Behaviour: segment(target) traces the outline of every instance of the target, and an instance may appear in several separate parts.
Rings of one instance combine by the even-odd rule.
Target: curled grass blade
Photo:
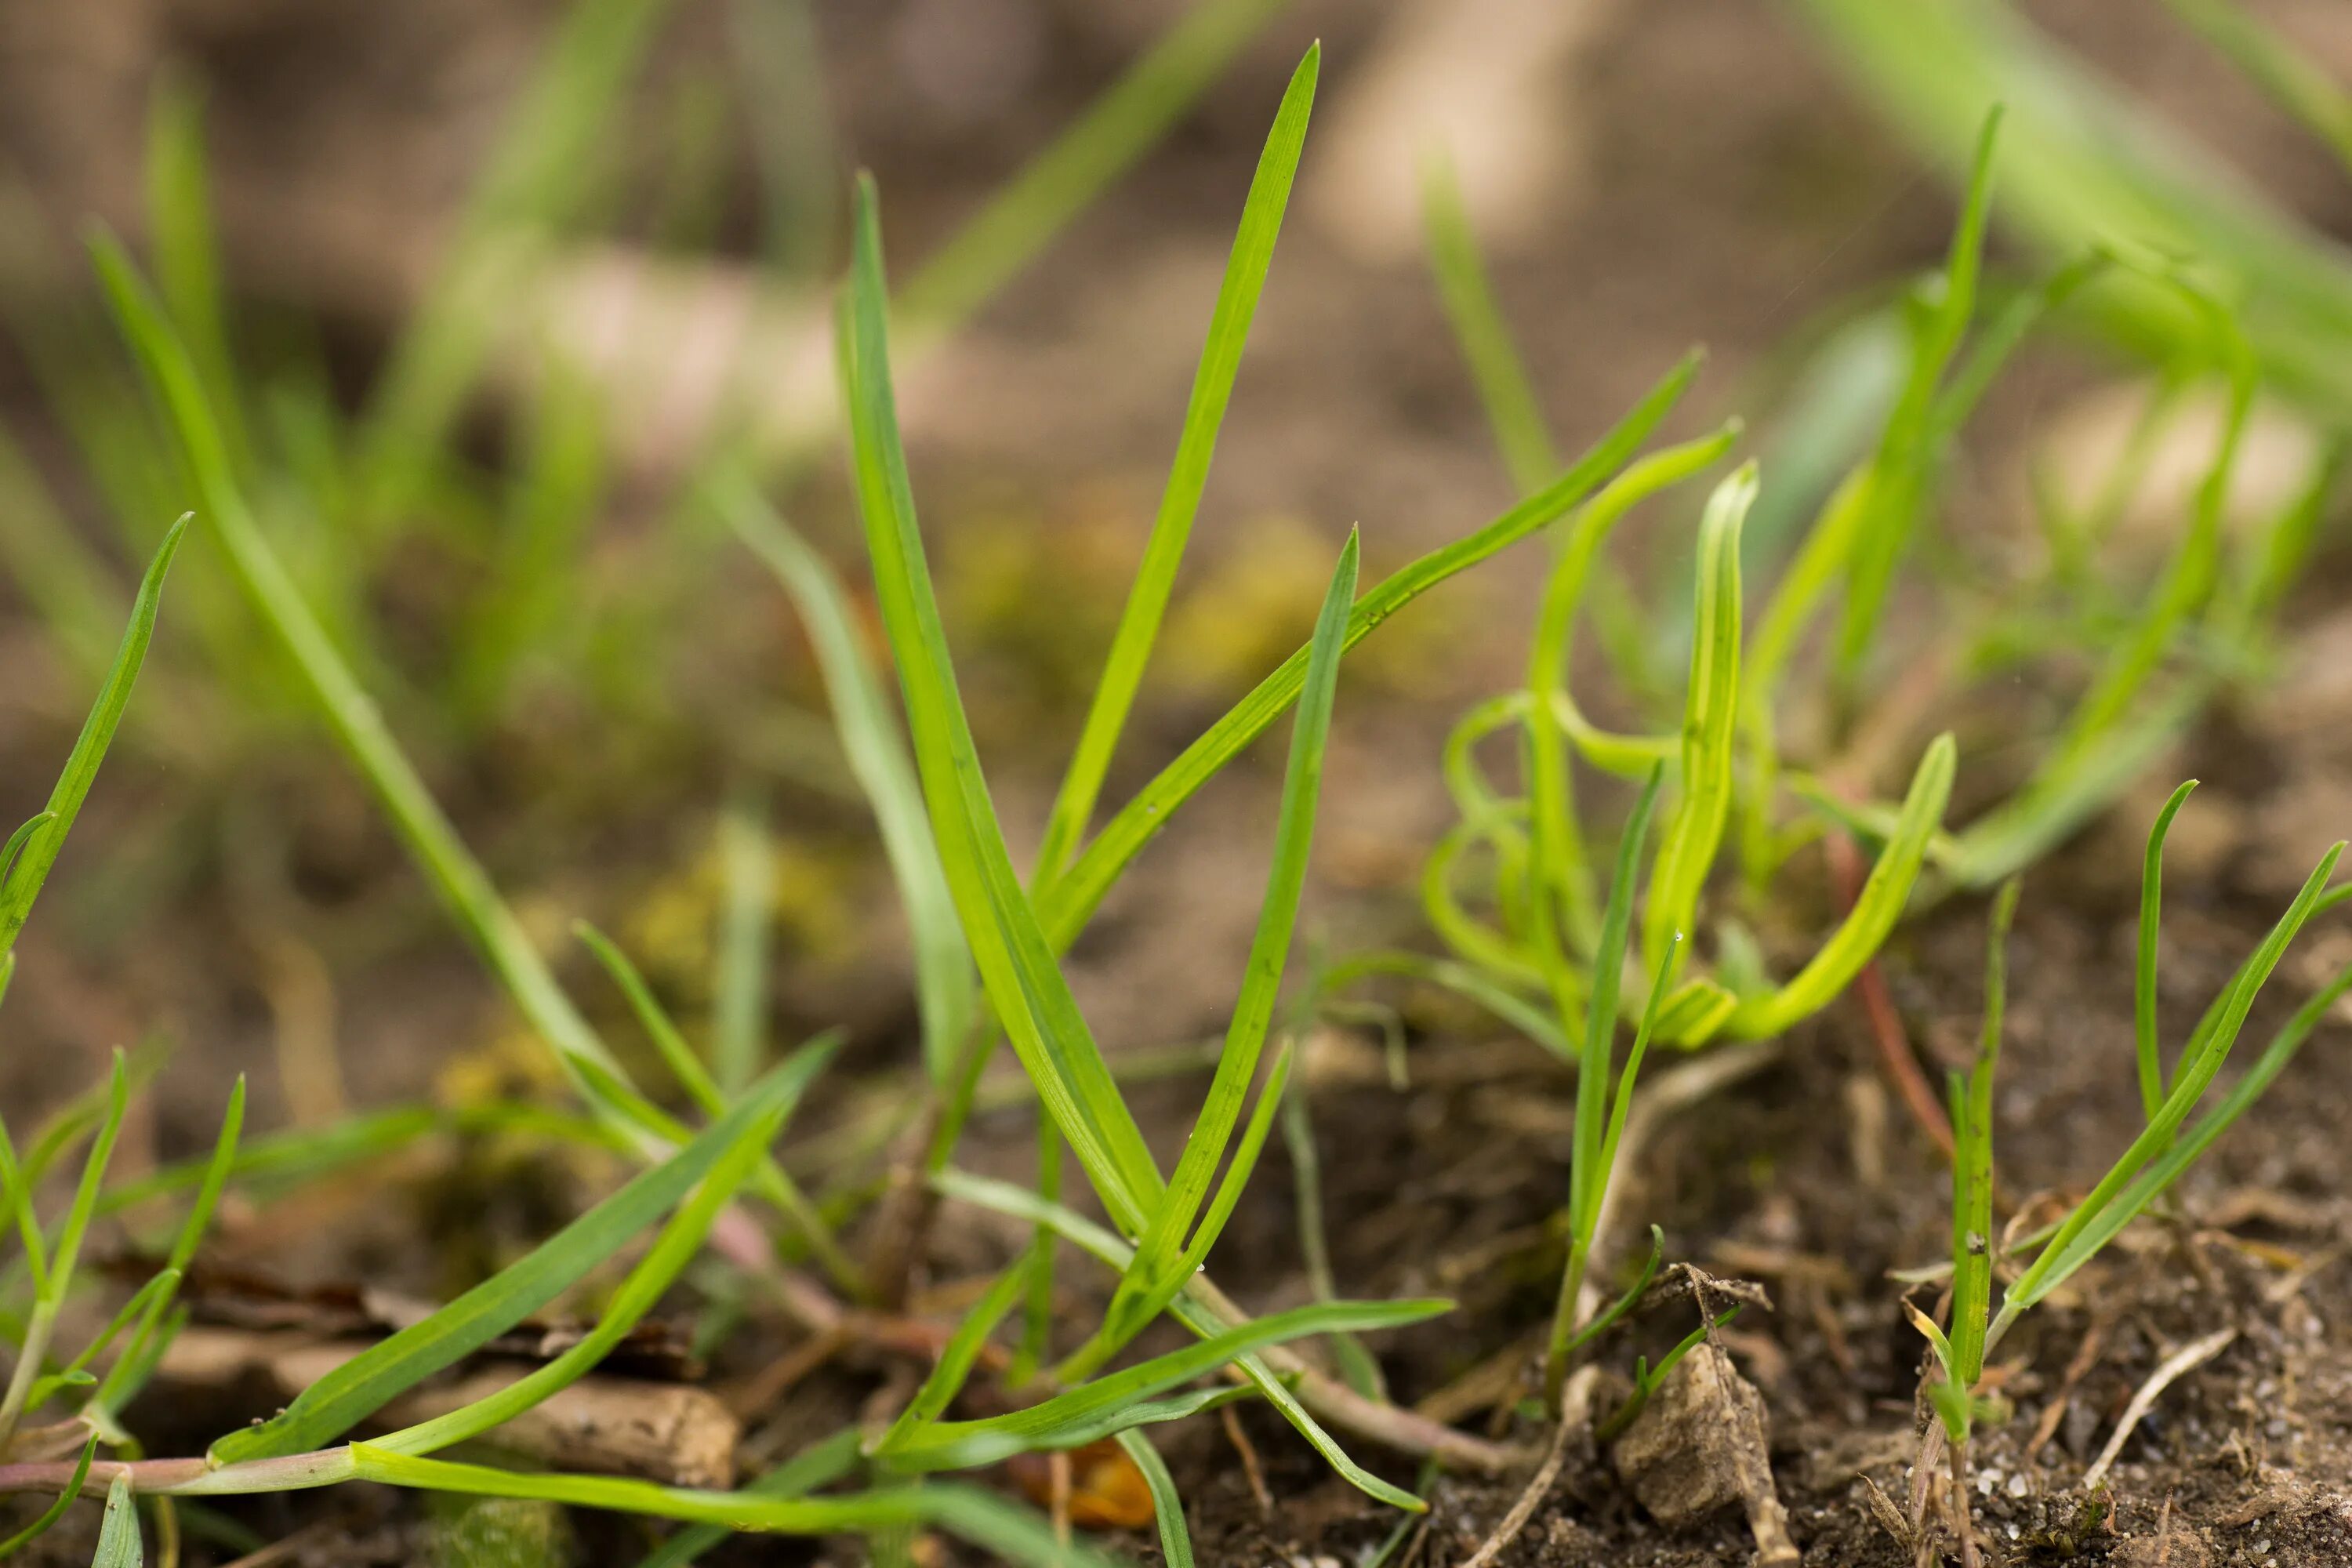
[[[1050,881],[1079,843],[1091,818],[1166,610],[1208,477],[1213,452],[1273,254],[1305,140],[1319,68],[1320,44],[1309,47],[1290,79],[1253,178],[1197,368],[1170,475],[1076,748],[1052,806],[1039,851],[1034,881]]]
[[[43,811],[12,837],[9,847],[13,854],[5,885],[0,885],[0,954],[11,951],[83,804],[122,719],[152,636],[163,583],[191,520],[184,513],[171,526],[145,571],[114,661]]]
[[[450,1365],[529,1316],[603,1263],[703,1180],[722,1159],[798,1093],[822,1059],[805,1053],[777,1069],[679,1152],[635,1178],[515,1264],[453,1300],[424,1321],[403,1329],[311,1384],[281,1414],[262,1425],[226,1435],[212,1445],[211,1458],[218,1466],[322,1448],[396,1394]]]
[[[1643,948],[1652,967],[1658,963],[1677,934],[1695,940],[1697,900],[1714,864],[1728,818],[1738,706],[1741,623],[1739,536],[1741,525],[1758,490],[1758,469],[1752,460],[1722,482],[1710,498],[1701,525],[1694,623],[1696,627],[1685,700],[1676,808],[1667,826],[1651,874],[1643,918]]]
[[[1302,647],[1199,737],[1116,814],[1064,872],[1037,890],[1038,921],[1055,951],[1066,950],[1135,856],[1163,828],[1177,810],[1295,701],[1304,683],[1309,651]],[[1479,531],[1425,554],[1381,581],[1361,596],[1349,616],[1344,647],[1350,647],[1421,594],[1563,516],[1623,466],[1676,404],[1696,375],[1701,358],[1695,353],[1678,363],[1616,426],[1548,487],[1511,508]]]

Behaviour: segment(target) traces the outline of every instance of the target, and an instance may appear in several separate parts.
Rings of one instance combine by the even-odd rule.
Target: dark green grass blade
[[[228,1434],[213,1445],[210,1457],[218,1464],[297,1453],[325,1447],[397,1394],[453,1363],[527,1317],[600,1265],[677,1204],[734,1147],[799,1091],[818,1063],[801,1057],[777,1069],[729,1112],[667,1162],[643,1173],[520,1260],[425,1319],[391,1336],[307,1388],[285,1412],[261,1426]]]
[[[1162,1189],[1159,1171],[1067,988],[1012,866],[963,711],[914,513],[890,385],[877,200],[870,178],[858,185],[852,285],[844,303],[843,365],[857,489],[881,605],[898,671],[930,819],[957,909],[992,1003],[1042,1100],[1116,1221],[1131,1234],[1141,1230]]]
[[[1038,889],[1037,918],[1055,951],[1066,950],[1129,863],[1192,796],[1277,719],[1303,688],[1309,653],[1302,647],[1196,740],[1117,813],[1064,873]],[[1345,646],[1351,648],[1392,615],[1436,584],[1544,528],[1588,496],[1624,464],[1671,410],[1695,377],[1700,362],[1696,353],[1681,361],[1609,432],[1549,487],[1507,510],[1486,527],[1418,559],[1385,578],[1360,598],[1349,620]]]
[[[11,951],[98,773],[127,707],[153,632],[163,585],[190,520],[184,514],[173,524],[145,572],[115,659],[45,807],[46,824],[11,843],[16,855],[0,894],[0,954]]]
[[[1290,79],[1254,175],[1197,368],[1168,481],[1076,748],[1048,816],[1034,876],[1041,884],[1056,875],[1085,833],[1140,683],[1189,540],[1304,144],[1319,65],[1320,46],[1310,47]]]

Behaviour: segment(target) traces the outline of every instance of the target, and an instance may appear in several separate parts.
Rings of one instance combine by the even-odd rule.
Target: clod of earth
[[[1746,1512],[1762,1565],[1797,1564],[1801,1559],[1787,1531],[1786,1514],[1773,1485],[1769,1461],[1769,1420],[1760,1394],[1742,1377],[1721,1348],[1706,1343],[1685,1357],[1612,1449],[1618,1476],[1643,1508],[1668,1528],[1685,1527],[1737,1502]]]

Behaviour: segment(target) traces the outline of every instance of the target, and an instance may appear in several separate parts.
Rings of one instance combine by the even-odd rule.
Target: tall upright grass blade
[[[855,217],[855,261],[843,310],[842,359],[856,487],[879,598],[908,712],[926,802],[951,893],[991,1002],[1040,1097],[1118,1225],[1139,1234],[1162,1191],[1161,1177],[1060,972],[1016,876],[985,784],[957,688],[916,521],[891,392],[877,198],[870,177],[859,183]]]
[[[927,258],[900,293],[898,303],[909,325],[945,331],[960,324],[1024,267],[1045,244],[1156,144],[1290,0],[1201,0],[1003,188],[940,249]]]
[[[737,1094],[757,1076],[764,1038],[773,880],[773,847],[767,825],[765,803],[755,789],[739,790],[722,814],[720,852],[724,885],[710,1042],[714,1075],[724,1091]]]
[[[231,344],[204,137],[201,100],[194,85],[168,72],[161,77],[150,105],[146,154],[147,213],[159,290],[197,366],[221,421],[226,445],[241,464],[249,460],[249,445],[236,393],[239,384]]]
[[[1983,1023],[1978,1054],[1968,1074],[1953,1074],[1950,1097],[1955,1144],[1953,1180],[1953,1274],[1948,1368],[1959,1410],[1982,1376],[1992,1277],[1993,1134],[1991,1121],[1994,1082],[2001,1047],[2006,991],[2005,949],[2021,888],[2013,878],[1996,895],[1989,924]]]
[[[1309,651],[1302,647],[1173,760],[1108,821],[1063,874],[1036,890],[1037,919],[1055,952],[1066,949],[1130,862],[1193,795],[1271,724],[1297,696],[1304,683]],[[1439,548],[1396,571],[1361,595],[1350,616],[1344,646],[1349,648],[1421,594],[1565,515],[1626,463],[1687,389],[1701,362],[1696,353],[1685,357],[1613,427],[1547,488],[1509,509],[1477,531]]]
[[[2177,787],[2160,810],[2150,831],[2144,854],[2134,983],[2137,1061],[2145,1117],[2151,1121],[2160,1110],[2166,1087],[2158,1034],[2157,969],[2160,918],[2163,846],[2173,820],[2200,782],[2190,778]]]
[[[824,1060],[820,1053],[803,1053],[780,1067],[683,1150],[637,1176],[519,1261],[417,1323],[403,1329],[309,1386],[283,1413],[260,1426],[228,1434],[213,1444],[210,1458],[220,1465],[322,1448],[393,1397],[453,1363],[531,1314],[604,1262],[703,1180],[725,1157],[758,1134],[795,1099]]]
[[[741,540],[771,568],[790,596],[814,647],[848,764],[871,806],[911,934],[925,1067],[935,1085],[946,1086],[980,1017],[977,980],[903,731],[856,631],[845,592],[831,570],[797,531],[770,508],[741,473],[730,471],[709,480],[709,496]]]
[[[1087,827],[1163,617],[1207,480],[1214,448],[1271,260],[1305,139],[1319,67],[1318,44],[1299,61],[1283,97],[1251,184],[1199,361],[1169,478],[1075,750],[1048,816],[1034,879],[1042,884],[1057,875]]]
[[[0,883],[0,954],[11,952],[96,776],[124,714],[152,636],[164,579],[184,535],[190,517],[184,513],[172,525],[144,574],[113,664],[70,752],[43,813],[9,840],[5,881]]]

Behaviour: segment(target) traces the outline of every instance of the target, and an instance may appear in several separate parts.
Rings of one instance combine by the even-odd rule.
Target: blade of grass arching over
[[[1710,437],[1664,448],[1633,463],[1573,515],[1546,584],[1528,664],[1525,754],[1530,842],[1531,902],[1538,950],[1556,943],[1549,933],[1561,926],[1579,952],[1590,952],[1595,938],[1591,875],[1578,817],[1568,747],[1571,736],[1594,764],[1612,768],[1624,759],[1603,760],[1599,753],[1603,742],[1617,749],[1619,738],[1603,736],[1584,721],[1570,690],[1570,665],[1577,617],[1601,550],[1616,525],[1639,501],[1709,467],[1737,440],[1739,427],[1735,422]],[[1576,1011],[1570,993],[1549,976],[1562,1019]]]
[[[1016,1453],[1081,1446],[1139,1424],[1139,1418],[1160,1415],[1149,1405],[1153,1397],[1219,1368],[1251,1352],[1312,1334],[1369,1331],[1418,1322],[1452,1309],[1451,1301],[1425,1300],[1375,1303],[1324,1303],[1291,1310],[1219,1332],[1189,1346],[1110,1374],[1023,1410],[982,1420],[938,1422],[925,1426],[888,1457],[893,1468],[908,1472],[974,1468],[1001,1461]]]
[[[897,301],[910,329],[941,332],[959,326],[1164,136],[1290,0],[1202,0],[1192,9],[915,272]]]
[[[2352,173],[2352,95],[2308,54],[2232,0],[2164,0],[2173,12],[2222,53],[2282,110],[2296,120],[2332,153],[2347,173]]]
[[[1199,737],[1116,814],[1062,874],[1037,889],[1037,918],[1055,951],[1066,950],[1126,868],[1183,804],[1272,723],[1296,700],[1304,683],[1309,651],[1302,647]],[[1432,552],[1387,576],[1360,597],[1349,617],[1344,646],[1350,648],[1392,615],[1434,585],[1540,530],[1584,500],[1629,459],[1686,390],[1701,362],[1696,353],[1686,356],[1595,445],[1543,490],[1515,505],[1477,531]]]
[[[1352,529],[1327,589],[1310,644],[1309,671],[1296,712],[1274,847],[1259,919],[1215,1073],[1165,1192],[1137,1243],[1136,1258],[1106,1311],[1102,1333],[1063,1369],[1066,1381],[1092,1367],[1143,1326],[1174,1294],[1190,1270],[1181,1268],[1217,1169],[1223,1162],[1253,1086],[1275,1010],[1303,895],[1341,658],[1341,640],[1357,584],[1360,545]],[[1203,1251],[1215,1232],[1204,1226]]]
[[[1694,624],[1696,628],[1683,723],[1677,802],[1658,849],[1643,906],[1643,947],[1646,968],[1655,968],[1677,935],[1695,941],[1698,899],[1717,856],[1729,815],[1737,723],[1739,714],[1739,645],[1742,632],[1739,531],[1758,490],[1758,469],[1751,460],[1721,483],[1710,498],[1701,521]]]
[[[0,955],[10,952],[68,836],[121,721],[152,636],[164,580],[190,521],[184,514],[173,524],[146,570],[112,665],[45,807],[42,825],[10,844],[15,855],[0,894]]]
[[[1032,880],[1041,885],[1058,873],[1088,826],[1163,618],[1199,507],[1302,152],[1319,67],[1320,45],[1310,47],[1292,75],[1254,174],[1197,367],[1169,478],[1073,755],[1048,816]]]
[[[2160,918],[2163,846],[2173,820],[2200,782],[2190,778],[2176,788],[2156,817],[2144,851],[2134,985],[2136,1042],[2138,1079],[2146,1119],[2153,1121],[2161,1108],[2166,1088],[2158,1033],[2157,968]]]
[[[1042,1568],[1114,1568],[1113,1561],[1089,1545],[1060,1542],[1045,1520],[980,1488],[958,1484],[910,1486],[816,1498],[783,1498],[748,1491],[723,1492],[669,1487],[635,1479],[525,1472],[385,1453],[364,1442],[351,1445],[353,1478],[386,1485],[479,1496],[520,1498],[723,1527],[740,1532],[829,1536],[926,1525],[961,1537],[1007,1562]]]
[[[830,1053],[806,1047],[796,1058],[798,1069],[778,1068],[787,1089],[763,1097],[761,1112],[738,1132],[604,1306],[595,1328],[560,1354],[485,1398],[372,1441],[387,1451],[408,1455],[428,1454],[477,1436],[517,1416],[587,1374],[626,1337],[699,1251],[712,1224],[759,1164],[805,1085]]]
[[[1068,989],[1016,875],[987,789],[956,683],[916,521],[891,389],[877,196],[869,176],[857,188],[851,287],[843,302],[842,365],[856,489],[880,603],[908,716],[918,768],[944,871],[990,1000],[1040,1097],[1118,1225],[1139,1233],[1161,1192],[1162,1179]]]
[[[676,1205],[727,1158],[790,1107],[824,1061],[823,1052],[804,1052],[777,1068],[721,1118],[668,1160],[642,1173],[520,1260],[421,1321],[393,1334],[317,1381],[269,1422],[223,1436],[209,1455],[216,1466],[301,1453],[329,1445],[394,1396],[446,1368],[524,1320],[601,1265]]]
[[[770,508],[744,475],[730,470],[709,480],[709,495],[740,539],[770,567],[793,600],[816,656],[845,757],[871,806],[911,935],[925,1067],[935,1086],[948,1085],[967,1038],[979,1022],[980,997],[971,959],[901,727],[855,629],[845,591],[833,572],[796,530]]]
[[[188,354],[125,254],[110,236],[100,236],[91,249],[121,330],[147,373],[179,441],[198,494],[241,590],[305,686],[334,738],[370,786],[450,912],[586,1099],[609,1110],[582,1063],[615,1079],[618,1065],[567,995],[394,739],[379,709],[309,607],[245,501],[217,425]]]
[[[1740,1002],[1720,1027],[1735,1038],[1760,1038],[1779,1033],[1818,1010],[1843,990],[1883,943],[1906,904],[1950,796],[1958,751],[1948,732],[1931,742],[1914,773],[1895,827],[1847,917],[1799,973],[1776,990]]]

